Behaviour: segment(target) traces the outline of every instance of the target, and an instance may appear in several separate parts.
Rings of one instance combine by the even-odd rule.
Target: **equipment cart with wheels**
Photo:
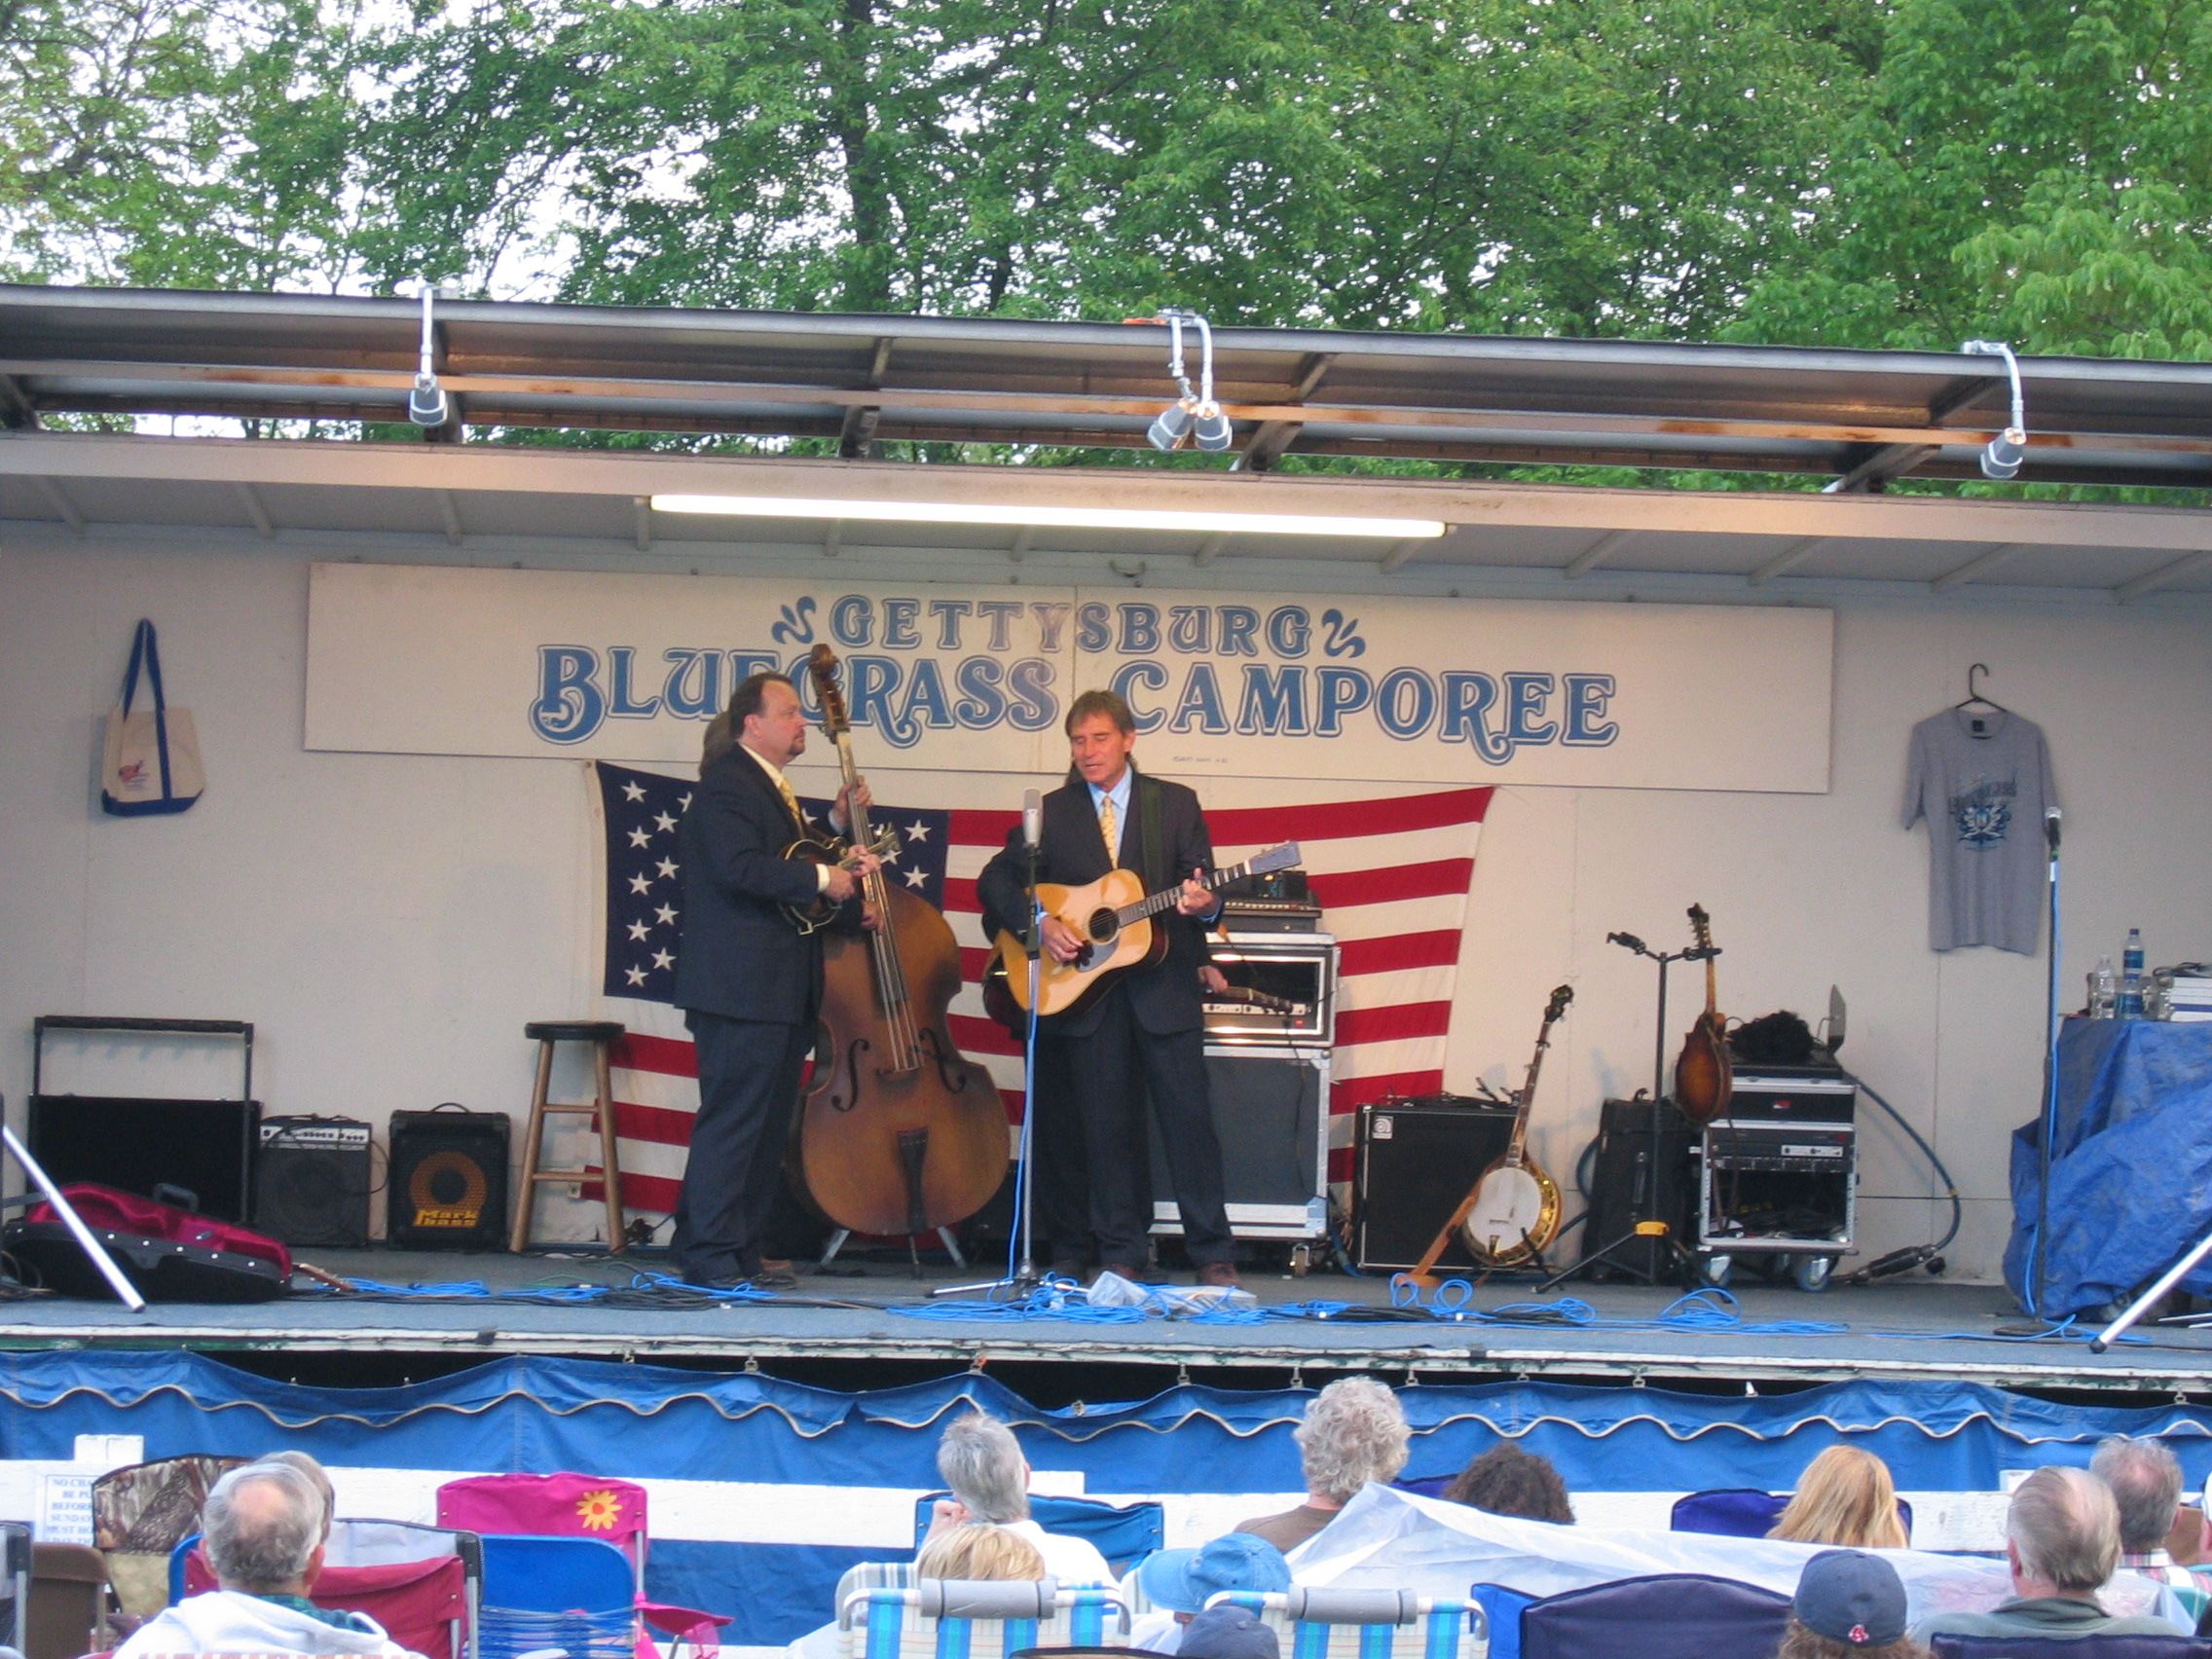
[[[1699,1141],[1697,1252],[1709,1283],[1725,1286],[1740,1260],[1811,1293],[1825,1289],[1837,1261],[1854,1251],[1857,1173],[1856,1085],[1831,1066],[1767,1067],[1737,1074],[1727,1115],[1705,1127]]]

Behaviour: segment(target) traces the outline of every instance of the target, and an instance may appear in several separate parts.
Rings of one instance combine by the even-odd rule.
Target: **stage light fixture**
[[[433,285],[425,281],[422,290],[422,330],[419,372],[409,395],[408,414],[411,422],[424,428],[434,428],[448,424],[451,414],[449,401],[434,373]]]
[[[2008,342],[1970,340],[1961,347],[1965,353],[2001,356],[2007,364],[2010,387],[2010,424],[1985,446],[1980,457],[1980,469],[1985,477],[1997,482],[2015,478],[2025,459],[2026,437],[2022,383],[2017,358]]]
[[[1188,434],[1199,450],[1214,452],[1227,450],[1234,440],[1234,425],[1213,395],[1213,359],[1210,327],[1202,315],[1187,310],[1166,308],[1153,320],[1166,323],[1170,330],[1169,372],[1180,387],[1181,397],[1155,419],[1147,432],[1148,442],[1163,452],[1176,449]],[[1199,333],[1201,364],[1198,387],[1195,391],[1186,372],[1181,332],[1187,322]]]
[[[1387,539],[1432,538],[1444,535],[1447,526],[1437,520],[1167,509],[1112,508],[784,497],[664,494],[651,497],[651,510],[660,513],[1032,527],[1304,535]]]

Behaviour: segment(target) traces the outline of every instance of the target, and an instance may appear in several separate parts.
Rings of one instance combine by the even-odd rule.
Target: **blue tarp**
[[[1310,1393],[1176,1387],[1140,1403],[1040,1411],[987,1376],[967,1375],[893,1390],[846,1395],[771,1379],[588,1361],[515,1356],[405,1388],[302,1388],[253,1377],[195,1353],[102,1352],[0,1354],[0,1456],[67,1459],[80,1433],[141,1434],[148,1458],[197,1452],[247,1455],[295,1446],[338,1466],[484,1472],[572,1472],[636,1478],[932,1490],[940,1425],[970,1401],[1013,1422],[1037,1469],[1083,1472],[1088,1491],[1105,1493],[1285,1493],[1302,1486],[1292,1431]],[[1817,1452],[1845,1437],[1886,1458],[1905,1490],[1995,1490],[2003,1470],[2087,1459],[2096,1439],[2112,1432],[2164,1437],[2196,1487],[2212,1474],[2212,1413],[2184,1405],[2126,1410],[2061,1405],[1973,1385],[1850,1382],[1779,1397],[1716,1398],[1647,1388],[1590,1388],[1531,1382],[1409,1387],[1399,1393],[1416,1432],[1409,1475],[1446,1474],[1505,1436],[1551,1458],[1576,1492],[1687,1491],[1733,1485],[1788,1489]],[[738,1614],[724,1640],[745,1645],[786,1641],[823,1620],[836,1577],[852,1561],[902,1557],[897,1547],[672,1539],[653,1546],[647,1589],[659,1600]],[[775,1537],[775,1516],[743,1518],[755,1538]]]
[[[2104,1307],[2168,1268],[2212,1227],[2212,1024],[2076,1019],[2065,1021],[2058,1050],[2059,1085],[2043,1296],[2037,1311],[2054,1317]],[[2014,1131],[2009,1179],[2015,1218],[2004,1264],[2008,1284],[2028,1303],[2041,1182],[2039,1121]],[[2212,1295],[2212,1264],[2183,1282],[2196,1293]]]

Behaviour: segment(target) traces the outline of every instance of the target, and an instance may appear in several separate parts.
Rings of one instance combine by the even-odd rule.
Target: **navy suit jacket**
[[[809,904],[819,888],[814,865],[782,857],[802,831],[759,762],[740,744],[705,767],[678,831],[682,897],[673,1000],[681,1008],[735,1018],[795,1024],[813,1022],[819,1009],[822,981],[820,935],[802,936],[780,906]]]
[[[1086,1010],[1048,1021],[1045,1028],[1060,1035],[1081,1037],[1096,1029],[1108,998],[1125,996],[1140,1026],[1156,1035],[1192,1030],[1204,1024],[1198,969],[1208,960],[1206,924],[1169,910],[1151,919],[1167,934],[1168,953],[1158,967],[1121,972],[1114,985]],[[1213,869],[1210,839],[1197,794],[1186,786],[1137,773],[1133,779],[1127,822],[1123,828],[1120,865],[1139,874],[1148,894],[1178,882],[1195,868]],[[1086,783],[1071,775],[1069,781],[1044,797],[1039,880],[1072,887],[1088,885],[1117,866],[1106,848]],[[1000,918],[1024,914],[1024,855],[1017,827],[978,878],[977,893],[980,905]],[[1146,791],[1158,798],[1159,843],[1143,846]]]

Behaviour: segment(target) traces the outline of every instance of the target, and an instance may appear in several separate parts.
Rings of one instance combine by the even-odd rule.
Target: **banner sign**
[[[1136,710],[1147,767],[1173,775],[1825,793],[1827,787],[1833,615],[1823,609],[1286,595],[1267,592],[859,584],[823,579],[530,571],[331,564],[312,571],[305,741],[311,750],[697,761],[703,728],[745,676],[767,667],[793,674],[811,717],[813,700],[800,666],[818,641],[835,649],[863,763],[963,772],[1052,773],[1066,764],[1061,720],[1081,689],[1110,685]]]

